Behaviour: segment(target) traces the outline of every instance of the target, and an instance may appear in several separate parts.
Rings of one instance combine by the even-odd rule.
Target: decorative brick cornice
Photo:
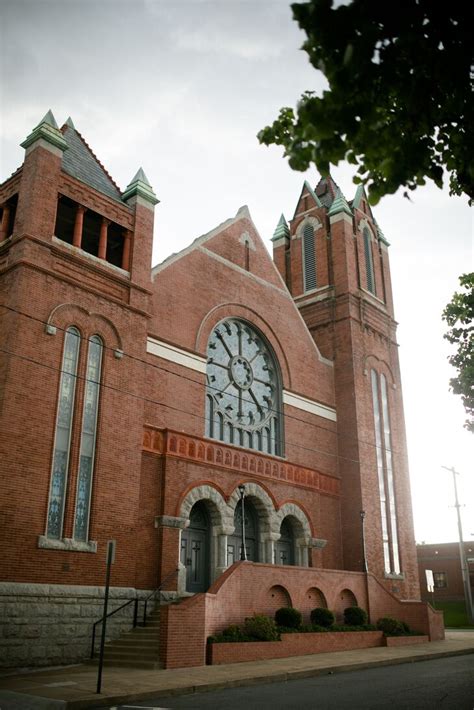
[[[309,488],[331,496],[340,496],[340,482],[337,478],[263,454],[203,438],[188,435],[168,429],[159,429],[150,425],[144,425],[142,449],[148,452],[166,456],[170,456],[241,473],[259,478],[270,479],[287,482],[299,487]]]

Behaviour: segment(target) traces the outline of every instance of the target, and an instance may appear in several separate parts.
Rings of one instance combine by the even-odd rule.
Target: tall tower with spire
[[[348,202],[332,177],[321,178],[315,190],[305,181],[290,223],[281,215],[272,240],[274,261],[322,355],[333,363],[337,414],[338,448],[338,465],[342,494],[342,516],[341,537],[344,569],[359,571],[366,565],[388,588],[399,596],[414,597],[419,593],[408,472],[401,386],[387,242],[374,217],[363,188],[359,187],[353,200]]]

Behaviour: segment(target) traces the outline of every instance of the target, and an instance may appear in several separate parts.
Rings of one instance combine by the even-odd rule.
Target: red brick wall
[[[254,614],[267,614],[273,616],[274,606],[271,595],[272,589],[276,586],[285,590],[293,606],[299,609],[307,617],[314,604],[311,590],[318,589],[325,595],[329,609],[339,610],[341,599],[348,599],[347,591],[352,592],[358,605],[370,611],[370,618],[373,622],[382,616],[391,615],[407,623],[415,629],[428,634],[432,640],[444,637],[442,614],[433,610],[425,602],[401,602],[388,592],[371,574],[368,579],[371,605],[367,605],[367,583],[365,574],[328,570],[312,570],[307,568],[281,567],[244,562],[238,562],[231,567],[214,583],[206,594],[200,594],[177,605],[165,606],[162,611],[164,623],[160,632],[160,642],[166,668],[201,665],[205,663],[206,638],[221,631],[231,624],[242,624],[245,618]]]

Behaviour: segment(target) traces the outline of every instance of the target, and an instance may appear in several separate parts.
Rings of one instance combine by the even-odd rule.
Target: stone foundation
[[[11,583],[0,583],[0,668],[35,667],[75,663],[87,660],[90,656],[93,623],[102,617],[104,591],[102,587]],[[113,640],[132,628],[134,608],[133,603],[107,620],[107,640]],[[145,599],[150,592],[133,588],[112,588],[109,593],[108,611],[112,611],[129,599]],[[101,625],[97,625],[96,650],[100,642]],[[143,616],[143,603],[139,603],[139,621]],[[153,603],[148,602],[148,614],[153,608]]]

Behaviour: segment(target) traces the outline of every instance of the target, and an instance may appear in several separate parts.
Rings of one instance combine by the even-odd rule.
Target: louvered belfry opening
[[[304,290],[307,291],[316,288],[317,284],[316,275],[315,239],[313,226],[309,223],[304,226],[303,235],[303,249],[304,271]]]

